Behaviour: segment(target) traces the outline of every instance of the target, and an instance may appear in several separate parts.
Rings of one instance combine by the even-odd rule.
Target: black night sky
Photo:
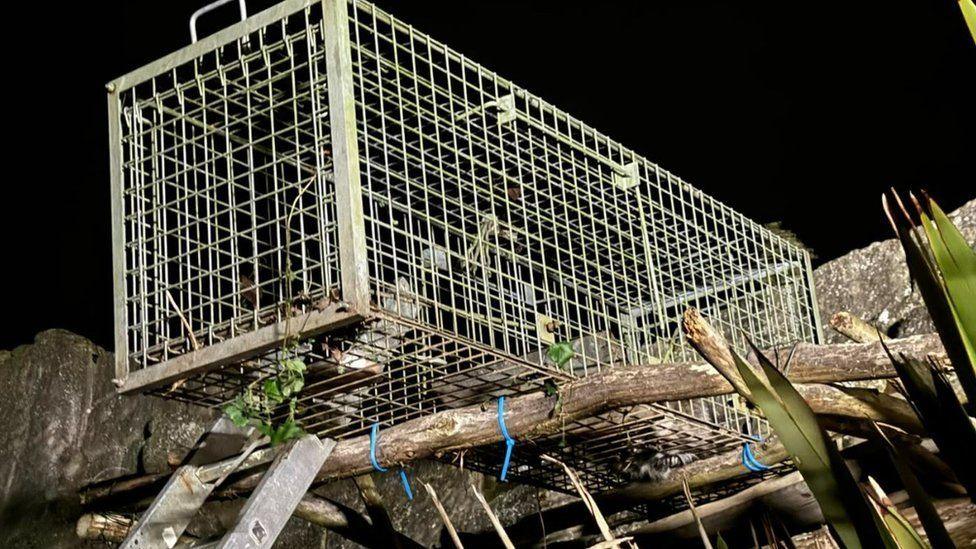
[[[594,126],[752,218],[764,223],[779,220],[816,251],[818,263],[889,235],[879,205],[880,192],[890,186],[903,189],[926,188],[950,210],[976,195],[976,50],[954,0],[924,0],[877,2],[755,2],[663,0],[570,3],[565,1],[493,2],[378,0],[379,5]],[[7,6],[3,44],[6,100],[3,114],[7,176],[1,201],[4,313],[0,349],[28,343],[39,330],[64,327],[112,348],[112,305],[107,130],[104,83],[188,43],[186,20],[203,1],[118,0],[86,3],[17,3]],[[233,9],[201,21],[204,33],[233,22]],[[273,2],[250,0],[249,9],[254,14]]]

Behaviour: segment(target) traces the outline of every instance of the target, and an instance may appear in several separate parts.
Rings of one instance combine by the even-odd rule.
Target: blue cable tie
[[[375,423],[371,426],[370,437],[370,451],[369,455],[370,461],[374,469],[379,472],[384,473],[389,470],[380,466],[375,456],[376,444],[378,436],[379,424]]]
[[[400,470],[400,479],[407,497],[408,501],[413,501],[413,495],[410,484],[408,480],[407,476],[402,466]]]
[[[388,468],[384,468],[378,463],[375,454],[378,436],[379,424],[375,423],[371,426],[370,437],[370,447],[369,458],[374,470],[383,473],[387,472]],[[399,476],[408,500],[413,501],[413,493],[407,476],[402,466],[399,471]]]
[[[506,450],[503,464],[499,478],[500,481],[505,482],[510,463],[512,451],[515,444],[515,440],[511,438],[504,421],[504,405],[505,397],[501,395],[498,399],[497,411],[498,423],[506,444]]]
[[[743,465],[752,472],[762,472],[770,469],[770,467],[758,461],[752,453],[751,446],[747,443],[743,445],[742,460]]]

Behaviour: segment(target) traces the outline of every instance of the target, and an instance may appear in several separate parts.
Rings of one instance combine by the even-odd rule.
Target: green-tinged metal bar
[[[348,4],[346,0],[322,0],[323,27],[332,147],[333,170],[336,190],[336,207],[338,224],[342,295],[344,301],[355,310],[365,314],[370,308],[369,275],[357,139],[356,110],[349,30]]]
[[[130,372],[119,392],[124,393],[139,392],[166,386],[186,377],[207,372],[230,365],[271,350],[280,345],[283,338],[290,330],[297,338],[307,338],[356,323],[363,319],[363,315],[350,311],[333,309],[322,311],[315,311],[273,324],[245,334],[180,355],[161,364]]]
[[[195,60],[204,55],[303,9],[315,3],[318,0],[285,0],[263,11],[213,34],[207,36],[149,64],[134,70],[114,80],[108,84],[118,92],[125,91],[146,81]]]
[[[823,330],[815,284],[811,262],[810,254],[804,250],[802,252],[805,264],[804,275],[805,281],[808,291],[807,296],[812,313],[812,321],[814,325],[814,331],[815,343],[820,343],[824,342]]]
[[[115,346],[115,379],[121,381],[126,379],[129,371],[129,363],[127,339],[127,326],[125,272],[125,267],[124,202],[122,167],[122,154],[120,104],[119,90],[109,85],[107,100],[109,123],[109,147],[112,247],[114,332]]]

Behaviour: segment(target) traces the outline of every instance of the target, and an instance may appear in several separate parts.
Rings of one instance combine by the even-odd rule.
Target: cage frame
[[[361,162],[358,112],[353,45],[350,38],[351,10],[362,9],[357,0],[286,0],[139,68],[107,84],[110,150],[116,362],[115,380],[119,393],[163,392],[166,387],[181,380],[215,371],[278,348],[286,337],[311,338],[384,316],[371,296],[379,284],[371,274],[373,246],[366,226],[377,221],[363,210],[369,192],[368,174],[360,174]],[[291,320],[303,327],[298,334],[288,334],[286,319],[177,355],[161,362],[133,370],[128,345],[129,329],[127,313],[124,191],[125,187],[121,100],[123,93],[316,5],[321,5],[325,75],[328,92],[328,129],[332,158],[331,172],[336,210],[338,260],[341,300],[329,309],[309,312]],[[599,151],[581,151],[612,171],[613,186],[624,190],[640,185],[640,179],[650,179],[652,166],[661,186],[664,178],[680,190],[667,191],[673,200],[688,200],[691,208],[701,207],[697,201],[722,213],[723,220],[743,230],[741,239],[765,237],[769,231],[594,128],[495,73],[488,71],[498,84],[541,105],[540,109],[579,132],[594,136],[623,157],[633,159],[633,166],[601,157]],[[733,290],[745,283],[779,275],[782,263],[772,264],[764,257],[768,270],[750,273],[751,279],[722,281],[726,286],[694,286],[689,294],[663,294],[654,275],[648,281],[660,301],[640,306],[635,315],[649,314],[652,306],[669,310],[713,293]],[[823,339],[809,253],[802,252],[789,265],[789,275],[802,279],[803,309],[805,327],[816,342]],[[663,226],[643,230],[643,246],[647,270],[660,268],[647,249],[658,246],[656,232],[668,230]],[[452,63],[479,65],[428,36],[429,47]],[[401,31],[412,27],[373,6],[368,14]],[[766,246],[797,248],[776,235],[770,235],[769,242],[753,242],[766,254]],[[491,457],[487,461],[470,459],[471,468],[491,472]],[[535,367],[522,357],[510,355],[503,360],[519,359],[528,371]],[[564,380],[574,376],[547,371],[540,374]],[[698,421],[682,410],[671,409],[670,414]],[[485,354],[505,355],[509,350],[486,348]],[[713,229],[717,241],[731,242]],[[542,479],[549,475],[543,470],[531,478]],[[472,348],[486,342],[463,341]],[[552,479],[535,481],[540,485],[551,485]],[[702,218],[719,215],[701,210]],[[674,265],[667,264],[665,270],[670,277]],[[747,310],[748,321],[762,323],[760,318],[753,319]],[[694,251],[704,258],[711,250]],[[666,204],[654,204],[662,210],[669,209]]]
[[[120,394],[136,393],[158,388],[190,376],[221,368],[278,346],[286,335],[286,321],[280,321],[234,338],[182,354],[163,363],[132,370],[129,365],[126,317],[126,282],[122,163],[121,94],[164,73],[238,40],[317,3],[322,5],[327,84],[329,89],[330,128],[333,147],[333,172],[338,228],[339,265],[341,276],[342,302],[324,311],[312,311],[292,320],[302,327],[295,337],[310,337],[358,323],[370,317],[369,273],[366,253],[365,226],[360,182],[352,64],[348,23],[348,3],[344,0],[285,0],[256,14],[201,39],[113,80],[106,84],[109,133],[110,193],[111,198],[115,365],[115,383]]]
[[[303,328],[298,337],[314,336],[366,320],[371,316],[370,295],[371,291],[358,148],[352,48],[349,33],[349,0],[285,0],[113,80],[106,85],[109,122],[109,136],[115,330],[115,382],[120,393],[133,393],[157,388],[195,374],[217,369],[258,353],[272,349],[281,342],[285,329],[284,320],[242,335],[179,355],[162,363],[134,370],[129,367],[126,316],[122,158],[122,136],[119,98],[123,92],[231,43],[317,3],[322,5],[330,123],[333,152],[333,171],[338,229],[338,245],[342,300],[341,306],[325,311],[312,311],[296,319]],[[811,282],[809,290],[815,338],[822,341],[821,322],[816,305],[815,286]],[[803,254],[805,279],[813,280],[809,254]],[[565,113],[547,104],[547,108],[582,124]],[[496,75],[499,80],[519,90],[513,83]],[[374,16],[387,16],[377,9]],[[402,24],[393,18],[392,24]]]

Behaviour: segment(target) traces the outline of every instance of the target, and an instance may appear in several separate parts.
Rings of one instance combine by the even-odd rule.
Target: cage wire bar
[[[680,336],[680,314],[690,305],[701,309],[743,347],[743,332],[764,346],[820,339],[808,254],[581,122],[367,2],[288,0],[108,84],[115,264],[117,377],[122,392],[146,392],[217,408],[276,372],[282,357],[298,356],[309,366],[297,413],[305,430],[337,439],[365,434],[373,422],[391,425],[438,411],[541,390],[548,380],[565,381],[624,365],[698,359]],[[747,437],[765,435],[767,426],[724,397],[634,407],[567,424],[561,434],[520,444],[511,469],[512,480],[568,490],[563,474],[537,456],[549,452],[578,469],[591,490],[607,490],[626,480],[621,467],[639,449],[692,453],[701,458],[739,446]],[[497,474],[501,449],[483,448],[467,453],[465,466]],[[576,354],[560,368],[546,353],[554,343],[569,343]]]

